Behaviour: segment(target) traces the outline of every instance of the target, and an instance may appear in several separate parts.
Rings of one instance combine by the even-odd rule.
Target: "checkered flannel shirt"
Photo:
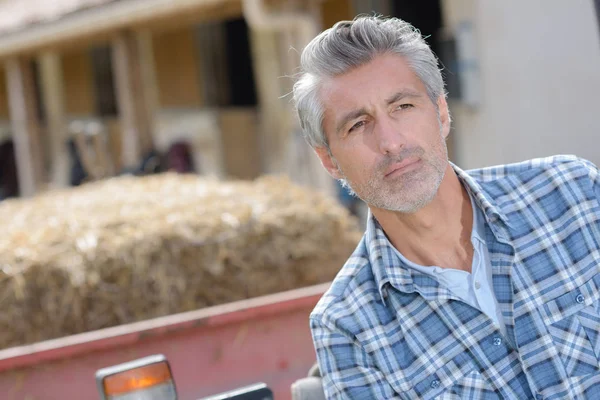
[[[455,297],[434,279],[405,266],[394,252],[376,220],[371,217],[362,241],[311,314],[310,323],[327,399],[517,399],[574,399],[600,399],[600,187],[600,173],[590,162],[571,156],[557,156],[520,163],[465,172],[455,167],[458,176],[484,213],[486,220],[486,239],[493,271],[493,285],[507,330],[504,336],[485,314]]]

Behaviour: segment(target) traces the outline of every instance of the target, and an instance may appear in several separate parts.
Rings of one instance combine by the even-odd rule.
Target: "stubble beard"
[[[422,147],[403,150],[400,154],[388,157],[381,162],[370,175],[367,181],[359,183],[348,180],[338,164],[338,170],[343,177],[339,182],[353,194],[372,207],[401,213],[412,214],[423,208],[433,200],[436,195],[445,175],[448,160],[446,143],[442,137],[440,144],[434,147],[428,156]],[[418,169],[404,173],[397,177],[385,178],[385,172],[392,164],[401,162],[410,157],[418,157],[423,164]]]

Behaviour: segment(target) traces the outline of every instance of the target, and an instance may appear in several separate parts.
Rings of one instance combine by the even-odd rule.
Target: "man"
[[[566,155],[466,172],[448,162],[445,140],[451,127],[443,82],[436,59],[418,32],[403,20],[362,17],[350,22],[341,22],[316,37],[302,53],[302,75],[294,87],[294,98],[305,136],[330,174],[350,187],[371,209],[365,235],[313,312],[310,322],[326,395],[330,399],[600,399],[600,175],[590,162]]]

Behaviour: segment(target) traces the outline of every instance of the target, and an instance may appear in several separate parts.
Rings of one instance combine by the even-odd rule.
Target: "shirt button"
[[[580,295],[577,295],[576,300],[577,303],[582,304],[584,302],[585,298],[582,294],[578,294]]]
[[[431,388],[434,389],[438,388],[440,384],[440,381],[438,380],[433,380],[430,385]]]
[[[477,290],[481,288],[481,285],[479,281],[476,281],[474,285]]]
[[[502,343],[502,338],[500,337],[494,337],[493,340],[493,345],[496,346],[500,346]]]

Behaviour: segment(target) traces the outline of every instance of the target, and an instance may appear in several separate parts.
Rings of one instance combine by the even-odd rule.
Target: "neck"
[[[459,180],[449,163],[446,172],[435,197],[430,203],[415,213],[409,214],[380,209],[371,207],[371,212],[386,233],[391,243],[408,259],[418,264],[425,265],[435,265],[446,268],[454,268],[470,271],[472,256],[471,235],[473,224],[473,211],[468,193]]]

